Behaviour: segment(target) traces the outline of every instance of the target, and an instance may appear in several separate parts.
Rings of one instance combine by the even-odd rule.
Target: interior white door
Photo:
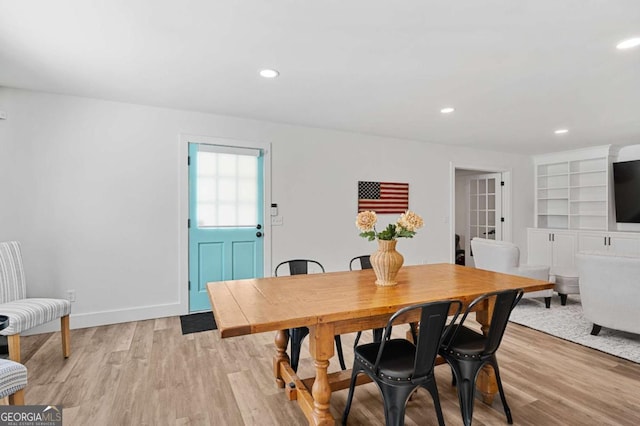
[[[498,240],[502,240],[503,235],[502,222],[503,218],[502,213],[502,177],[501,173],[492,173],[469,176],[468,184],[469,205],[468,212],[467,236],[469,234],[469,241],[476,237]],[[474,256],[472,252],[467,252]]]

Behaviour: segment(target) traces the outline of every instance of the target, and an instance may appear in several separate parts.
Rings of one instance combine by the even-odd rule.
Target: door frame
[[[456,212],[455,208],[456,200],[456,170],[471,170],[479,173],[502,173],[502,178],[505,183],[502,193],[502,212],[505,219],[502,231],[502,240],[512,242],[512,222],[512,187],[511,183],[512,169],[495,166],[486,166],[462,164],[450,162],[450,188],[449,227],[450,229],[449,242],[450,263],[455,263],[455,230]]]
[[[263,154],[263,216],[262,221],[264,233],[263,231],[263,276],[270,276],[271,256],[271,219],[270,215],[271,197],[271,143],[235,139],[231,138],[184,134],[180,134],[179,153],[180,164],[179,169],[179,252],[180,256],[179,267],[179,280],[178,287],[180,310],[185,314],[189,314],[189,292],[188,288],[189,276],[189,264],[188,260],[189,250],[189,234],[188,230],[189,206],[188,144],[192,143],[261,149]]]

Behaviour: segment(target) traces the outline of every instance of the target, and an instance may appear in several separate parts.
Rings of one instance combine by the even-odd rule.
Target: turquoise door
[[[263,158],[261,150],[189,143],[189,312],[211,310],[206,287],[207,282],[263,277]]]

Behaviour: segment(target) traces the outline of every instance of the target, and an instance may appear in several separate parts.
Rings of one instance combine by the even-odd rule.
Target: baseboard
[[[76,329],[143,320],[182,315],[188,313],[180,303],[173,304],[158,305],[119,310],[74,314],[73,311],[70,317],[70,329]],[[60,331],[60,321],[57,320],[29,330],[20,334],[25,335],[30,335]]]

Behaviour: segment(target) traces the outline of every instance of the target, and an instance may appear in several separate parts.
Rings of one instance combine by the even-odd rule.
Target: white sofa
[[[579,278],[579,283],[582,306],[585,318],[594,323],[591,335],[597,335],[602,326],[623,331],[640,334],[640,258],[616,255],[607,253],[581,252],[576,255]]]
[[[480,238],[473,238],[471,242],[471,248],[476,268],[492,271],[527,277],[540,280],[549,281],[549,273],[550,267],[545,265],[520,265],[520,252],[518,246],[513,243]],[[550,308],[551,296],[554,294],[552,289],[525,293],[523,297],[530,298],[544,298],[546,308]]]

